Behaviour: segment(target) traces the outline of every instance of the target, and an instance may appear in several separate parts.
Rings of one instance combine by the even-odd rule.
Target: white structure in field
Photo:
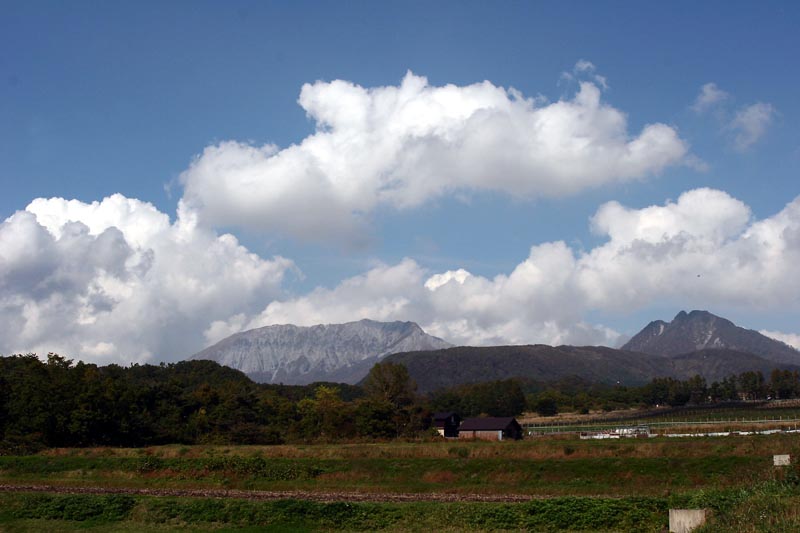
[[[791,464],[790,455],[787,454],[783,455],[773,455],[773,462],[774,466],[788,466]]]
[[[669,533],[689,533],[695,529],[705,524],[708,512],[706,509],[669,509]]]

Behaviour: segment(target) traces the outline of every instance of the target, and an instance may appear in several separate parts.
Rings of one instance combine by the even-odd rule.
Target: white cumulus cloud
[[[549,243],[532,248],[530,257],[508,275],[499,275],[491,279],[473,275],[432,275],[412,259],[406,259],[395,265],[380,265],[361,275],[347,279],[333,289],[319,288],[306,295],[289,300],[272,302],[245,327],[250,328],[279,323],[310,324],[343,322],[367,317],[379,320],[414,320],[428,332],[458,344],[483,345],[532,342],[593,344],[614,342],[616,334],[604,328],[590,326],[582,321],[580,306],[566,305],[562,298],[568,298],[574,286],[570,281],[574,272],[574,258],[571,251],[562,243]]]
[[[329,288],[317,288],[305,294],[288,296],[280,290],[283,278],[295,265],[280,256],[267,260],[249,252],[232,235],[215,233],[196,224],[190,213],[181,211],[174,222],[150,204],[116,195],[91,204],[60,199],[38,199],[0,224],[0,352],[7,354],[22,351],[58,351],[71,357],[100,362],[120,362],[177,359],[240,330],[277,323],[308,325],[370,318],[377,320],[413,320],[433,334],[459,344],[482,345],[520,343],[617,345],[620,334],[586,318],[596,312],[632,312],[652,305],[716,309],[732,307],[795,311],[800,309],[800,279],[795,272],[800,260],[800,196],[775,215],[757,221],[747,205],[722,191],[702,188],[685,192],[677,200],[636,209],[611,201],[597,208],[591,227],[606,240],[589,251],[577,251],[561,241],[532,245],[525,259],[509,272],[487,277],[457,269],[434,273],[408,257],[396,264],[382,264]],[[780,340],[795,342],[788,334]]]
[[[689,148],[674,128],[661,123],[648,124],[638,133],[629,132],[625,113],[603,102],[598,84],[605,81],[582,82],[573,98],[546,104],[524,96],[516,90],[499,87],[487,81],[467,86],[430,86],[427,79],[409,72],[398,86],[367,88],[342,80],[304,84],[298,102],[316,124],[316,132],[295,145],[283,148],[228,141],[207,147],[180,177],[185,190],[180,204],[206,226],[241,226],[310,239],[325,239],[356,235],[374,210],[380,207],[399,209],[415,207],[437,196],[465,191],[494,190],[521,197],[561,196],[609,183],[640,179],[685,161]],[[586,61],[575,67],[582,72],[594,72],[594,66]]]
[[[796,199],[775,216],[759,221],[752,221],[749,207],[723,192],[709,189],[698,189],[685,193],[674,203],[631,211],[612,202],[601,207],[594,218],[595,228],[610,237],[608,242],[588,252],[581,258],[579,266],[580,283],[591,307],[606,309],[622,309],[642,306],[655,301],[706,307],[739,305],[760,308],[797,307],[800,302],[800,282],[793,273],[793,262],[800,259],[800,198]]]
[[[734,146],[739,150],[746,150],[761,139],[765,135],[770,124],[772,123],[776,113],[775,108],[770,104],[761,102],[739,109],[730,124],[730,128],[735,132],[734,141]]]
[[[759,332],[763,335],[780,341],[800,351],[800,335],[791,333],[786,333],[777,331],[761,330]]]
[[[452,281],[463,285],[463,284],[471,275],[471,273],[463,269],[459,269],[454,271],[449,271],[431,276],[425,283],[425,287],[430,290],[435,290],[444,285]]]
[[[727,100],[730,96],[728,93],[722,90],[714,83],[705,83],[702,87],[692,107],[693,110],[697,113],[703,113],[712,108]]]
[[[125,363],[135,361],[180,359],[203,347],[203,333],[216,319],[229,319],[236,312],[253,312],[280,293],[280,284],[287,270],[294,268],[291,261],[278,257],[267,261],[245,250],[231,234],[220,235],[196,227],[190,218],[179,217],[175,223],[150,204],[116,194],[99,202],[86,203],[58,198],[38,199],[0,224],[0,353],[56,351],[68,356],[96,361]]]
[[[462,269],[432,274],[410,258],[395,265],[382,265],[345,281],[331,289],[319,288],[308,294],[271,303],[243,328],[279,323],[314,324],[372,318],[380,320],[415,320],[431,333],[458,344],[536,343],[557,344],[616,344],[621,335],[601,324],[589,324],[584,317],[591,311],[628,313],[652,305],[672,304],[679,307],[720,308],[736,306],[752,309],[800,309],[800,283],[795,266],[800,263],[800,196],[780,212],[764,220],[754,220],[748,206],[724,192],[711,189],[695,189],[682,194],[675,202],[635,209],[611,202],[600,207],[592,221],[595,231],[607,237],[607,241],[590,250],[579,253],[560,241],[533,245],[527,258],[509,273],[487,278]]]
[[[573,81],[581,79],[588,79],[603,89],[608,89],[608,85],[607,80],[604,76],[597,74],[597,69],[593,63],[584,59],[580,59],[575,64],[571,72],[562,72],[561,76],[562,80]]]

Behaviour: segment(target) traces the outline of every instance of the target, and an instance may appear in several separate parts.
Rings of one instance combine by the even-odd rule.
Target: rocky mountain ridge
[[[706,349],[726,349],[749,353],[769,361],[793,364],[800,364],[800,351],[755,331],[736,326],[733,322],[706,311],[695,310],[690,312],[680,311],[671,322],[657,320],[650,323],[622,347],[622,349],[655,355],[670,357]]]
[[[426,334],[415,322],[381,322],[366,319],[342,324],[328,324],[305,327],[292,325],[273,325],[237,333],[193,355],[189,359],[206,359],[242,371],[258,382],[306,385],[315,381],[335,381],[347,383],[355,383],[364,376],[375,363],[391,353],[441,349],[453,346],[443,340]]]
[[[655,377],[672,377],[683,379],[699,374],[712,381],[750,370],[760,371],[766,376],[775,368],[800,370],[800,352],[789,346],[705,311],[679,312],[671,322],[657,320],[650,323],[619,350],[600,346],[587,347],[532,345],[527,346],[453,347],[441,339],[428,335],[414,322],[378,322],[370,320],[305,327],[290,325],[269,326],[235,334],[194,355],[191,359],[209,359],[244,372],[257,381],[269,383],[307,384],[318,380],[354,384],[363,378],[374,364],[384,359],[405,364],[423,391],[458,384],[516,377],[544,381],[576,376],[589,381],[613,384],[634,385],[646,382]]]

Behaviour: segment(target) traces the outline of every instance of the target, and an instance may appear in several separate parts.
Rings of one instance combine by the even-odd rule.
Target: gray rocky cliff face
[[[257,381],[270,383],[305,384],[317,381],[334,381],[355,383],[365,376],[373,364],[391,353],[448,348],[452,345],[441,339],[428,335],[414,322],[379,322],[365,319],[360,321],[341,324],[332,324],[303,327],[291,325],[274,325],[234,334],[190,357],[190,359],[208,359],[244,372]]]

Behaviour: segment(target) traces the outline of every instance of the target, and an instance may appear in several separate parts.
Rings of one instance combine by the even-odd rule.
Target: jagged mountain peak
[[[673,320],[674,321],[678,321],[688,319],[689,315],[686,311],[682,310],[678,312],[678,313]]]
[[[728,326],[736,327],[734,323],[729,320],[719,316],[715,315],[708,311],[704,310],[693,310],[687,313],[687,312],[683,310],[678,313],[670,324],[674,324],[684,322],[689,322],[697,324],[710,324],[719,323]]]
[[[707,349],[729,349],[751,353],[771,361],[796,364],[800,363],[800,352],[785,344],[765,336],[758,332],[737,326],[731,321],[703,310],[694,310],[690,312],[680,311],[671,322],[667,323],[659,320],[650,323],[622,347],[626,350],[642,352],[654,355],[671,356]]]
[[[418,324],[406,321],[382,322],[366,319],[340,324],[321,324],[310,326],[298,326],[290,324],[272,325],[237,333],[226,338],[194,355],[189,359],[208,359],[244,372],[257,381],[274,383],[305,384],[317,381],[336,381],[354,383],[364,376],[372,365],[387,355],[398,352],[447,348],[453,346],[441,339],[426,334]]]

